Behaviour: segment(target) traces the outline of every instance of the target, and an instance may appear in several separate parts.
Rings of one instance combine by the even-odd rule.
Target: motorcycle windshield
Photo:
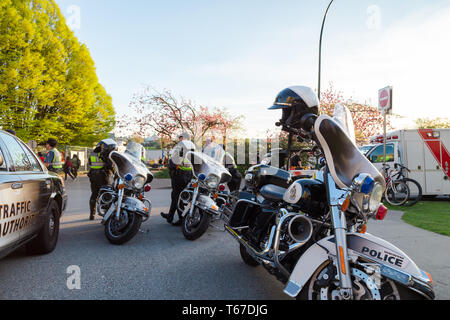
[[[152,175],[145,165],[142,163],[141,159],[136,157],[131,153],[126,151],[125,153],[120,153],[116,151],[112,152],[109,156],[116,170],[116,172],[121,179],[124,180],[126,175],[130,174],[134,177],[140,175],[147,179]]]
[[[333,118],[341,127],[348,136],[353,143],[356,144],[354,125],[351,113],[349,109],[345,106],[341,104],[336,104],[334,110],[333,114]]]
[[[225,152],[223,148],[217,144],[213,142],[206,146],[203,152],[206,155],[213,159],[217,162],[219,163],[223,163],[224,162]]]
[[[359,150],[348,134],[337,121],[326,115],[321,115],[316,121],[314,127],[315,133],[320,144],[324,152],[326,161],[332,177],[338,187],[342,189],[350,187],[355,177],[361,173],[368,173],[385,188],[385,182],[381,174],[373,165]]]
[[[212,174],[218,176],[220,179],[220,183],[226,183],[231,179],[231,175],[221,162],[216,161],[215,159],[204,153],[192,151],[187,154],[186,158],[191,162],[193,170],[193,175],[197,178],[202,173],[207,176]]]
[[[143,151],[144,149],[142,145],[138,143],[133,142],[129,142],[127,145],[127,147],[125,153],[126,153],[140,160],[143,155]]]
[[[196,151],[196,146],[190,141],[187,140],[179,142],[172,150],[171,153],[171,159],[175,165],[183,165],[185,156],[187,155],[189,151]]]

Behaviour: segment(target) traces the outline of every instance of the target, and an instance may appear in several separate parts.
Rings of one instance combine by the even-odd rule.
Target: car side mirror
[[[4,162],[4,160],[2,155],[0,152],[0,166],[3,166]]]

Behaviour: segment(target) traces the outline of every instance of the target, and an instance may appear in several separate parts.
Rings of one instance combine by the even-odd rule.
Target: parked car
[[[48,171],[36,154],[22,141],[9,133],[0,130],[0,258],[25,245],[29,253],[36,254],[46,254],[51,252],[55,249],[58,239],[60,218],[66,207],[67,197],[63,180],[56,174]]]

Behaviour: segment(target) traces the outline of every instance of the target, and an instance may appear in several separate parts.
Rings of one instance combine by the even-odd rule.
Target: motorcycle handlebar
[[[411,172],[408,168],[398,163],[395,163],[394,165],[395,169],[400,168],[400,169],[404,169],[408,172]]]

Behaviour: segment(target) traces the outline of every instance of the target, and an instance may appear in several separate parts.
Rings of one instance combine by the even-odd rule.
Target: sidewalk
[[[157,189],[171,189],[171,180],[169,179],[154,179],[151,184],[152,188]]]
[[[446,299],[450,299],[450,255],[449,251],[450,245],[450,237],[431,232],[408,224],[401,219],[403,212],[390,210],[384,221],[369,220],[367,232],[380,237],[398,247],[403,251],[422,269],[430,273],[433,279],[436,299],[441,300]]]

